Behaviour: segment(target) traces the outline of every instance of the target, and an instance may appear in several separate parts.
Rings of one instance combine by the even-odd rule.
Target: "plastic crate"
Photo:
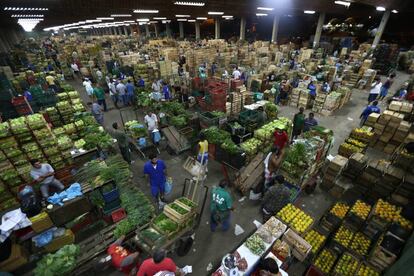
[[[109,203],[115,200],[119,199],[120,195],[119,191],[114,182],[110,182],[110,183],[104,185],[99,188],[100,191],[103,198],[106,203]],[[103,187],[108,186],[106,185],[110,185],[112,186],[112,190],[108,192],[103,192]]]
[[[115,200],[105,204],[103,208],[103,213],[106,215],[110,214],[114,211],[120,208],[121,206],[121,201],[119,198]]]
[[[241,112],[240,111],[239,117],[239,121],[244,125],[248,123],[256,123],[258,119],[259,115],[258,111],[254,110],[246,110]]]
[[[111,213],[112,221],[115,223],[125,218],[126,217],[126,213],[124,209],[122,208],[120,208]]]
[[[285,181],[284,186],[290,190],[290,202],[293,203],[296,201],[299,196],[301,191],[300,188],[288,182],[286,182]]]
[[[201,113],[199,117],[200,117],[200,124],[203,124],[201,125],[209,127],[212,126],[218,126],[219,121],[219,117],[214,116],[211,112],[203,112],[205,113]]]

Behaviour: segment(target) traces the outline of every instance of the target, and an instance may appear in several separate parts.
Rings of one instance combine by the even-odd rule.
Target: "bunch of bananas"
[[[362,263],[356,275],[359,276],[379,276],[380,274],[369,266]]]
[[[334,240],[340,244],[345,247],[348,247],[353,237],[354,233],[349,229],[341,225],[334,237]]]
[[[371,242],[366,236],[359,232],[357,233],[356,233],[352,242],[350,246],[350,248],[359,254],[363,256],[366,256],[368,252],[369,247],[371,243]]]
[[[323,235],[312,229],[305,234],[304,238],[312,247],[311,251],[315,254],[320,248],[323,243],[326,239],[327,238]]]
[[[277,213],[277,217],[278,217],[284,221],[286,223],[290,223],[301,211],[301,210],[290,203],[284,207]]]
[[[359,263],[355,258],[350,255],[346,253],[342,255],[337,264],[334,271],[340,275],[347,276],[354,276],[357,271],[359,264]]]
[[[339,148],[339,152],[342,153],[352,154],[353,153],[360,153],[364,150],[361,148],[356,146],[345,142],[346,143],[342,143]]]
[[[359,201],[358,199],[352,207],[350,211],[352,213],[364,220],[367,218],[370,212],[371,208],[371,206],[360,200]]]
[[[347,213],[350,207],[347,204],[338,202],[331,208],[330,213],[334,215],[339,218],[343,219]]]
[[[367,146],[367,144],[360,141],[356,139],[350,138],[348,138],[347,140],[346,138],[346,142],[349,144],[351,144],[358,147],[362,148],[366,148]]]
[[[331,270],[337,257],[331,252],[325,249],[323,249],[321,253],[317,258],[314,264],[319,270],[325,274],[329,274],[329,273]]]
[[[397,221],[400,217],[401,208],[391,204],[388,202],[381,199],[379,199],[375,207],[374,212],[375,215],[389,222]]]

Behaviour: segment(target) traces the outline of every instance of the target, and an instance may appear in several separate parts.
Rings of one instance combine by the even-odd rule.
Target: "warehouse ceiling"
[[[16,24],[19,17],[34,18],[34,15],[43,20],[36,26],[37,31],[48,27],[59,26],[89,20],[94,20],[98,17],[109,17],[115,14],[128,14],[132,16],[114,18],[118,21],[134,21],[139,18],[147,18],[151,20],[155,17],[165,17],[170,20],[176,20],[176,15],[189,15],[193,20],[197,17],[215,17],[207,14],[210,10],[222,12],[226,15],[231,15],[235,18],[244,17],[256,17],[256,13],[265,13],[270,16],[275,13],[287,15],[303,15],[304,10],[323,12],[334,15],[338,14],[356,17],[378,14],[376,7],[381,6],[388,10],[396,10],[401,13],[414,12],[414,0],[344,0],[352,3],[349,7],[335,4],[333,0],[204,0],[204,7],[175,5],[178,0],[81,0],[2,0],[0,22],[3,27]],[[155,14],[133,13],[133,9],[158,10]],[[258,7],[274,8],[271,10],[257,10]],[[201,2],[201,0],[182,0],[182,2],[190,1]]]

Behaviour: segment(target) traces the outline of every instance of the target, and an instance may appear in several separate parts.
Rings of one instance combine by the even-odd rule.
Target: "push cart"
[[[146,254],[152,255],[155,250],[162,249],[166,250],[168,252],[176,252],[180,256],[185,256],[191,249],[194,239],[195,232],[200,223],[207,199],[208,191],[208,186],[202,185],[197,181],[185,179],[184,185],[182,193],[182,197],[191,200],[197,204],[194,211],[192,220],[191,220],[177,232],[173,236],[164,238],[162,243],[149,244],[140,237],[140,232],[146,229],[140,229],[136,231],[136,234],[133,240],[137,248]]]

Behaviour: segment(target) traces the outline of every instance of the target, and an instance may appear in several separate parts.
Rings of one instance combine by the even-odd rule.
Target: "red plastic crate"
[[[26,105],[28,105],[28,103],[25,96],[19,96],[12,98],[11,102],[13,106]]]
[[[125,218],[126,217],[126,213],[124,209],[122,208],[121,208],[111,213],[111,215],[112,219],[114,223],[115,223]]]

